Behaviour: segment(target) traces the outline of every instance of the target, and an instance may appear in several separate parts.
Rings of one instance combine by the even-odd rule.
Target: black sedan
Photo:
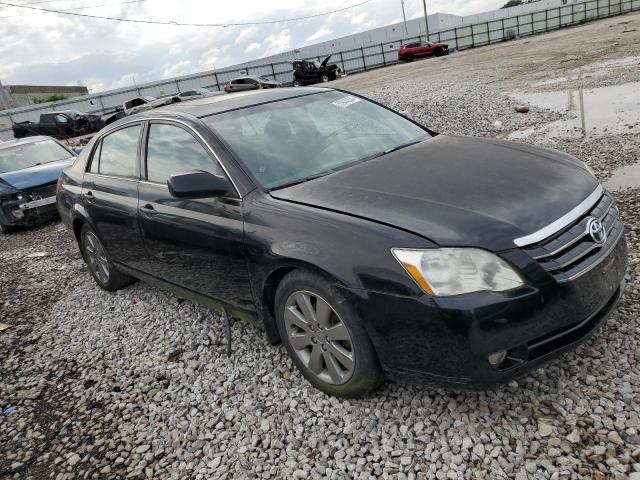
[[[0,233],[10,233],[20,227],[33,225],[50,219],[57,216],[56,199],[56,184],[62,170],[72,164],[76,157],[75,153],[53,138],[41,136],[37,136],[3,142],[0,140]]]
[[[102,288],[112,291],[140,278],[241,318],[257,318],[271,342],[282,341],[299,370],[315,386],[332,395],[361,396],[375,388],[386,377],[481,388],[504,382],[583,341],[604,322],[622,294],[627,253],[621,221],[613,199],[579,160],[558,152],[515,143],[438,134],[364,97],[323,87],[255,91],[178,103],[121,120],[97,134],[74,165],[63,172],[57,199],[61,217],[77,240],[91,274]]]

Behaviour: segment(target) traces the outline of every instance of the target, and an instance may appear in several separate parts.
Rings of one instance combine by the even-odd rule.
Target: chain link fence
[[[147,95],[154,96],[174,95],[187,90],[202,87],[212,90],[222,90],[227,82],[240,75],[259,75],[279,81],[286,85],[292,82],[292,67],[288,61],[258,65],[242,65],[221,70],[156,82],[110,92],[79,97],[70,100],[10,110],[0,111],[0,141],[13,138],[11,126],[14,122],[38,121],[40,113],[67,110],[75,110],[90,113],[103,114],[110,111],[134,97]],[[476,24],[462,26],[429,34],[428,41],[448,44],[451,51],[473,48],[567,27],[640,10],[640,0],[591,0],[586,2],[564,5],[554,8]],[[331,54],[333,61],[347,74],[351,74],[384,67],[398,63],[397,51],[402,43],[425,40],[424,35],[391,42],[364,46]],[[321,61],[324,56],[318,56],[316,60]]]

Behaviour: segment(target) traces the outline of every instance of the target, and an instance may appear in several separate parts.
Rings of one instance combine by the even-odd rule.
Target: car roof
[[[56,141],[52,138],[47,136],[30,136],[18,139],[14,139],[6,141],[0,141],[0,149],[4,149],[26,144],[36,143],[48,140]]]
[[[194,116],[200,118],[231,110],[239,109],[259,104],[307,95],[316,93],[332,91],[334,89],[319,87],[300,87],[292,88],[263,89],[239,92],[194,99],[187,102],[178,102],[136,114],[137,118],[153,117],[155,112],[189,114]],[[133,117],[125,117],[130,120]]]

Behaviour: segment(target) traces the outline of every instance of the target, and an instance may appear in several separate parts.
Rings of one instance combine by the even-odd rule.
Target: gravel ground
[[[237,321],[232,327],[234,354],[227,358],[220,320],[194,304],[139,282],[114,294],[100,290],[91,279],[70,236],[57,223],[0,238],[0,322],[10,326],[0,333],[0,478],[67,479],[291,478],[584,479],[640,479],[640,188],[616,194],[626,225],[630,251],[626,293],[608,323],[582,347],[506,386],[487,392],[457,392],[388,382],[367,399],[346,401],[328,397],[311,388],[294,368],[282,346],[269,346],[258,329]],[[399,79],[370,88],[365,93],[411,114],[439,131],[500,137],[515,130],[543,125],[558,118],[559,113],[533,108],[527,115],[514,112],[515,102],[498,86],[481,77],[457,83],[428,79]],[[637,161],[637,139],[608,135],[554,142],[588,162],[603,180],[618,165]]]

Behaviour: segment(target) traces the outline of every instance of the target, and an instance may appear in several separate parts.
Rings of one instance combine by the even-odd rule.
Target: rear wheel
[[[293,82],[293,86],[296,87],[300,87],[301,85],[300,81],[296,79]]]
[[[133,278],[120,272],[109,258],[101,242],[93,230],[86,224],[84,224],[81,231],[81,247],[84,258],[90,272],[97,284],[102,288],[108,291],[114,291],[130,284],[135,280]]]
[[[434,51],[434,55],[437,57],[445,55],[444,54],[444,50],[441,48],[439,48]]]
[[[359,397],[365,395],[380,385],[384,377],[376,354],[368,336],[355,312],[332,284],[320,276],[301,270],[297,270],[287,275],[279,285],[276,294],[276,318],[283,343],[296,366],[310,383],[327,394],[343,397]]]

